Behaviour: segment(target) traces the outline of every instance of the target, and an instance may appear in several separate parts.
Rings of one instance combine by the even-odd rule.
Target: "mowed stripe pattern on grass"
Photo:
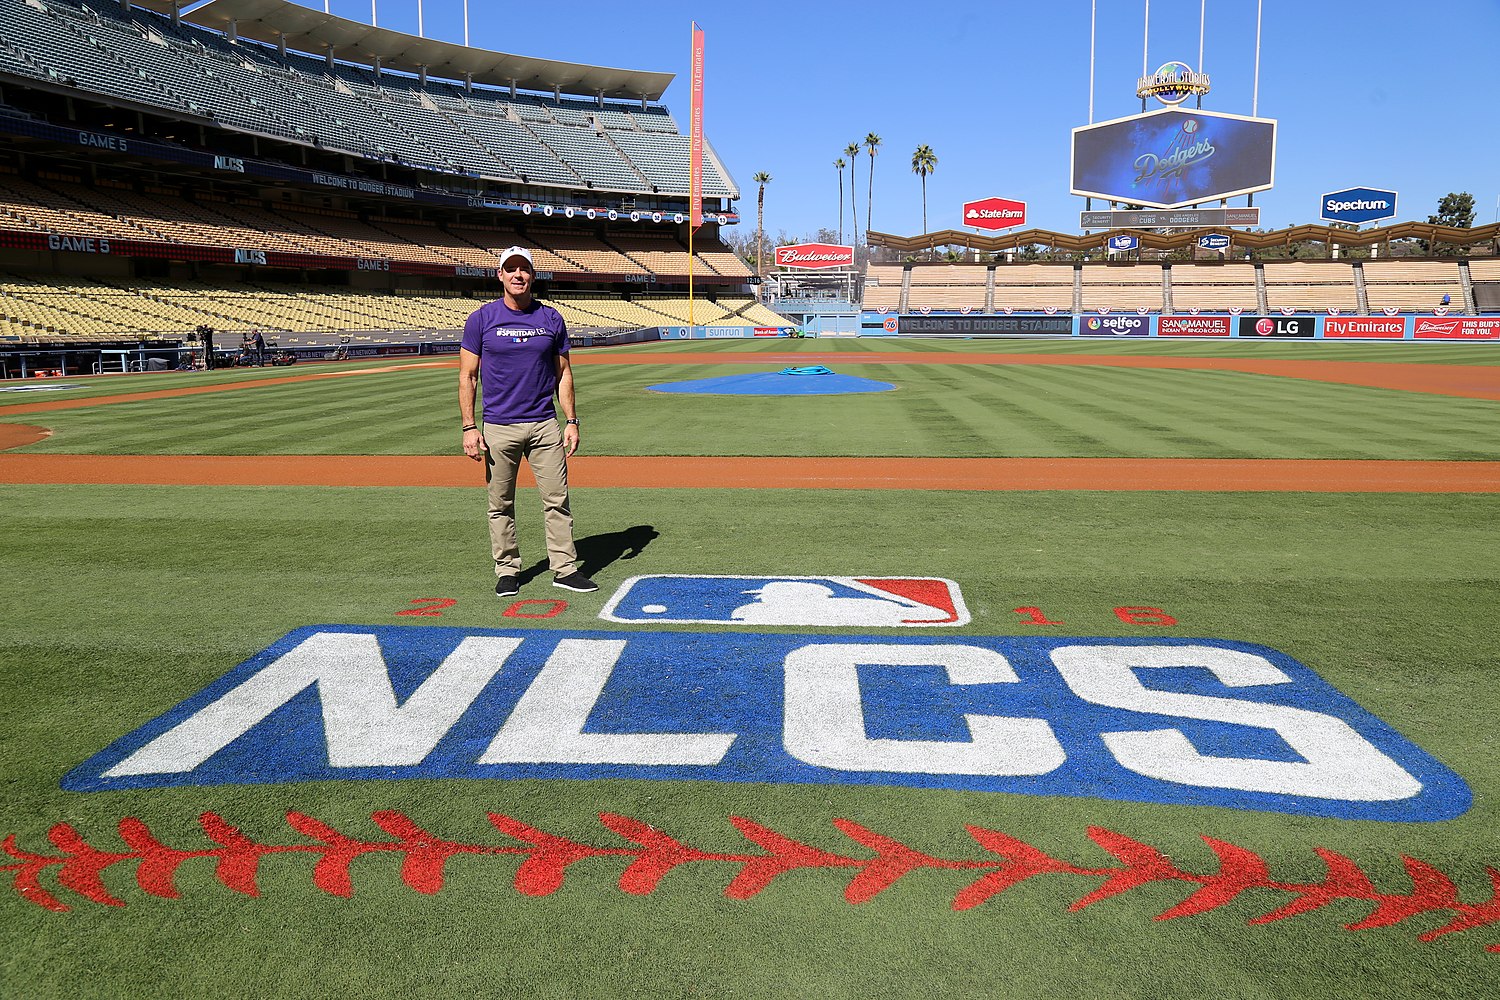
[[[584,455],[996,457],[1303,458],[1489,460],[1500,454],[1500,403],[1219,371],[1103,368],[1099,367],[849,364],[843,371],[897,384],[898,392],[828,397],[690,396],[649,392],[647,387],[691,374],[678,366],[604,365],[580,369],[578,379]],[[437,368],[386,376],[285,383],[248,390],[80,407],[30,418],[51,426],[54,435],[26,450],[41,453],[167,454],[455,454],[458,448],[456,390],[453,369]],[[719,369],[726,374],[766,369],[736,364]]]

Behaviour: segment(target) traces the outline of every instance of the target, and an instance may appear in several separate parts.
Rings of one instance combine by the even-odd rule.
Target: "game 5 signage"
[[[1175,315],[1158,317],[1158,336],[1193,336],[1230,337],[1232,330],[1232,318],[1223,316],[1186,316]]]
[[[1316,318],[1311,316],[1279,316],[1277,317],[1240,317],[1238,323],[1238,336],[1245,338],[1314,338],[1316,330]]]
[[[614,778],[877,785],[1190,804],[1372,820],[1431,821],[1467,811],[1472,796],[1462,779],[1293,659],[1267,647],[1215,639],[853,636],[743,633],[522,631],[328,625],[300,628],[74,769],[61,782],[71,792],[340,779]]]

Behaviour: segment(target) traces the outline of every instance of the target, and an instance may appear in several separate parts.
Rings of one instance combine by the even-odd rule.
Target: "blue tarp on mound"
[[[828,370],[788,369],[775,373],[754,373],[658,384],[647,387],[653,391],[672,393],[738,395],[820,395],[865,393],[889,391],[896,388],[894,384],[838,374]]]

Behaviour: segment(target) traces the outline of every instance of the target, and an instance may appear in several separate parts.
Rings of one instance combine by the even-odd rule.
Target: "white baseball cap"
[[[500,267],[503,269],[506,263],[510,258],[518,256],[525,260],[530,270],[535,271],[534,261],[529,250],[518,246],[512,246],[500,253]]]

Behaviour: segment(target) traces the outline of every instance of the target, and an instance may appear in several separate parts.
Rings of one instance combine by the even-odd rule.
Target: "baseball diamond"
[[[1500,758],[1494,678],[1500,646],[1500,225],[1492,93],[1495,3],[1111,4],[492,4],[327,0],[0,0],[0,677],[0,995],[9,998],[967,998],[1201,1000],[1481,998],[1500,995]],[[1444,72],[1390,73],[1440,36]],[[1359,75],[1307,69],[1330,48],[1368,64]]]

